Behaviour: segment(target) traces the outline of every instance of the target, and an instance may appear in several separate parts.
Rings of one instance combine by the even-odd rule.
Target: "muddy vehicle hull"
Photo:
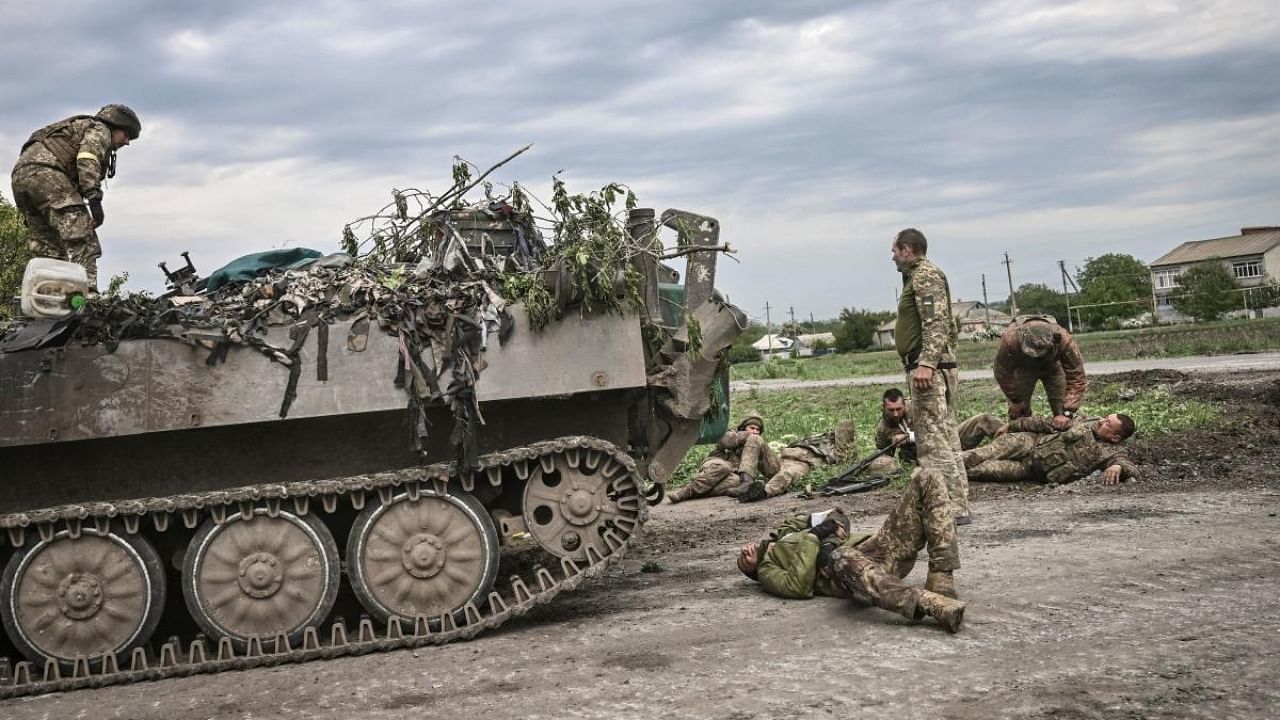
[[[715,253],[690,254],[684,305],[674,318],[658,309],[658,266],[641,264],[646,305],[624,313],[592,313],[570,306],[559,321],[534,332],[520,307],[513,308],[516,331],[501,344],[491,333],[474,389],[483,421],[476,429],[477,464],[463,468],[456,460],[455,415],[442,403],[412,413],[403,383],[404,345],[374,326],[365,338],[343,319],[305,337],[289,368],[248,347],[233,347],[217,358],[199,337],[124,341],[113,349],[74,346],[0,354],[0,622],[0,697],[447,642],[492,628],[619,562],[647,518],[647,506],[701,432],[714,386],[725,380],[722,354],[746,323],[741,311],[713,297]],[[679,224],[694,246],[716,247],[719,226],[710,218],[669,210],[661,222]],[[269,330],[296,339],[287,325]],[[637,227],[654,227],[641,210]]]

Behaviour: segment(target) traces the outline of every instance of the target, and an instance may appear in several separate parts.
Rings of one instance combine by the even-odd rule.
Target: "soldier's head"
[[[756,542],[746,543],[740,549],[740,553],[737,559],[737,567],[744,575],[753,580],[758,580],[757,570],[760,561],[765,555],[773,541],[766,539]]]
[[[1031,321],[1021,326],[1018,330],[1018,337],[1022,351],[1026,355],[1033,358],[1044,358],[1051,354],[1051,350],[1055,347],[1060,338],[1054,326],[1044,321]]]
[[[890,388],[883,393],[882,398],[882,415],[886,420],[896,424],[902,420],[907,415],[906,400],[901,390],[894,388]]]
[[[737,427],[737,430],[742,431],[753,432],[756,434],[763,434],[764,430],[764,423],[762,417],[755,410],[747,410]]]
[[[121,104],[109,104],[100,109],[95,117],[111,128],[111,140],[113,148],[118,148],[126,146],[133,140],[139,139],[142,127],[137,114],[130,108]]]
[[[1136,425],[1133,419],[1125,414],[1113,413],[1102,419],[1095,428],[1094,433],[1097,438],[1105,442],[1116,444],[1122,443],[1136,431]]]
[[[894,262],[900,267],[916,259],[926,256],[928,242],[923,233],[914,228],[908,228],[899,232],[892,244],[891,249]]]

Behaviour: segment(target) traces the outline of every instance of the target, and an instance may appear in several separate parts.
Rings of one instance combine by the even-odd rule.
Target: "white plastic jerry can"
[[[76,263],[44,257],[30,259],[26,267],[21,286],[21,313],[25,316],[37,318],[63,318],[83,306],[89,288],[86,268]]]

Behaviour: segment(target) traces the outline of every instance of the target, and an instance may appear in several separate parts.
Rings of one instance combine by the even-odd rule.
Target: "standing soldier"
[[[1071,424],[1071,419],[1078,410],[1088,385],[1082,356],[1070,333],[1059,325],[1053,317],[1044,315],[1020,316],[1003,332],[995,361],[995,377],[1008,402],[1008,415],[1011,420],[1031,416],[1031,401],[1037,381],[1043,382],[1053,416],[1054,429],[1063,430]]]
[[[961,456],[962,451],[954,409],[959,381],[955,356],[957,333],[952,316],[950,292],[945,274],[927,258],[927,239],[918,229],[908,228],[898,234],[891,247],[892,257],[903,279],[895,331],[896,348],[903,362],[907,382],[912,391],[911,426],[916,435],[917,450],[921,466],[935,468],[942,474],[954,505],[957,525],[966,525],[972,522],[968,499],[968,482]]]
[[[798,440],[787,445],[780,453],[780,469],[765,483],[758,479],[752,482],[738,497],[740,502],[753,502],[784,494],[796,482],[817,468],[830,464],[852,464],[856,450],[856,433],[854,423],[850,420],[843,420],[832,430]]]
[[[91,288],[97,288],[97,259],[102,254],[95,230],[104,223],[102,179],[115,177],[116,151],[141,136],[141,124],[135,112],[124,105],[112,104],[104,107],[94,116],[78,115],[57,122],[34,132],[23,146],[11,176],[14,200],[29,230],[29,248],[34,255],[72,261],[85,267]]]
[[[758,477],[771,477],[779,471],[780,463],[775,453],[763,439],[764,423],[762,417],[749,409],[735,431],[726,432],[717,442],[716,446],[687,485],[672,492],[667,496],[671,504],[694,498],[722,495],[737,497]]]

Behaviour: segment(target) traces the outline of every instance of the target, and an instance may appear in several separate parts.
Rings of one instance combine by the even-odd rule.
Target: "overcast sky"
[[[132,287],[161,288],[157,263],[188,249],[204,273],[243,253],[291,244],[335,251],[344,222],[382,207],[393,187],[446,188],[454,154],[486,167],[528,142],[535,148],[494,175],[499,182],[522,181],[544,197],[556,170],[579,192],[615,180],[632,186],[645,206],[684,208],[718,217],[741,262],[722,262],[718,285],[753,317],[764,320],[764,304],[823,319],[848,306],[889,309],[899,281],[888,254],[892,235],[907,225],[923,230],[958,299],[981,299],[984,272],[992,301],[1008,296],[1003,253],[1010,253],[1014,283],[1043,282],[1060,288],[1059,259],[1071,269],[1105,252],[1127,252],[1149,262],[1181,242],[1235,234],[1245,225],[1280,225],[1280,15],[1273,0],[1174,1],[832,2],[428,2],[291,0],[240,2],[5,0],[0,20],[0,160],[9,168],[29,132],[54,120],[118,101],[134,107],[145,125],[141,139],[120,153],[119,173],[106,189],[102,274],[130,271]]]

